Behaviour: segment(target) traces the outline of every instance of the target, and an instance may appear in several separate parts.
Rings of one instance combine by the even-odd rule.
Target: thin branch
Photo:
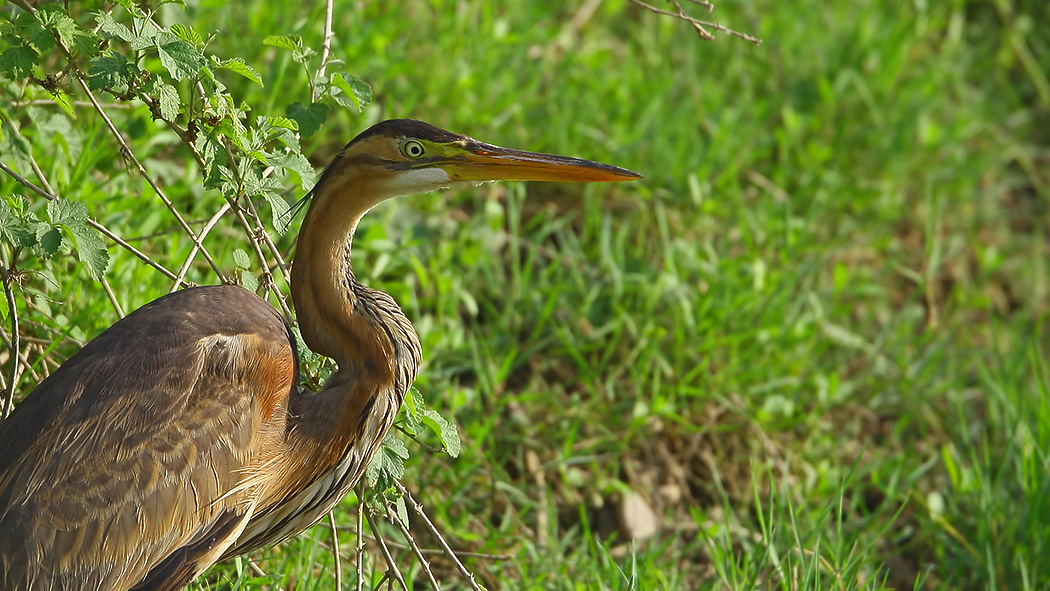
[[[109,300],[120,318],[122,319],[126,316],[108,280],[103,275],[101,282]]]
[[[171,292],[178,290],[184,284],[183,280],[191,267],[196,255],[199,251],[195,243],[183,266],[180,270],[178,275],[175,279],[172,287]],[[203,241],[224,214],[230,210],[230,204],[226,201],[205,225],[200,232],[199,237]]]
[[[118,235],[93,219],[88,218],[87,223],[126,250],[132,253],[138,258],[160,272],[171,280],[177,280],[177,275],[153,260],[147,255],[130,244]],[[0,169],[20,183],[44,198],[51,200],[59,200],[58,196],[52,194],[39,187],[10,168],[4,163],[0,161]],[[192,286],[192,283],[184,283],[185,286]]]
[[[369,526],[380,546],[381,551],[388,566],[386,573],[389,575],[392,573],[394,577],[401,585],[404,591],[408,591],[407,585],[404,579],[391,555],[386,543],[375,524],[371,515],[366,512],[365,516],[368,522]]]
[[[333,19],[334,4],[333,0],[327,0],[326,5],[326,14],[324,36],[321,57],[321,65],[318,73],[318,77],[324,76],[326,72],[327,63],[330,52],[331,43],[333,35],[332,23]],[[312,99],[315,103],[319,97],[319,91],[315,86]]]
[[[27,355],[21,351],[17,351],[17,358],[21,363],[24,371],[23,378],[26,372],[36,382],[41,381],[41,376],[36,371],[30,362]],[[13,351],[13,344],[5,331],[0,331],[0,338],[7,347]],[[35,339],[31,337],[25,337],[20,339],[28,345],[39,343],[41,339]],[[51,346],[52,342],[41,343]],[[42,366],[46,372],[46,366]],[[5,383],[4,388],[8,387]]]
[[[343,591],[342,580],[341,562],[339,549],[338,532],[338,528],[335,519],[334,513],[331,509],[328,513],[329,526],[331,530],[333,542],[333,549],[335,577],[335,585],[337,591]]]
[[[256,231],[251,237],[252,241],[259,239],[266,245],[269,252],[275,259],[285,281],[290,286],[291,280],[288,265],[267,231],[255,205],[251,199],[246,199],[249,212],[256,225]],[[294,321],[285,295],[276,285],[273,275],[265,261],[263,261],[267,288],[274,293],[278,300],[281,308],[285,313],[289,321]]]
[[[259,243],[259,234],[269,237],[258,217],[255,218],[259,225],[254,230],[245,215],[243,207],[237,202],[241,195],[239,188],[236,196],[225,196],[245,230],[258,260],[264,271],[265,288],[275,293],[282,312],[289,323],[294,323],[294,318],[283,293],[276,287],[265,256]],[[229,142],[223,142],[223,146],[230,161],[235,161]],[[242,185],[239,173],[236,166],[230,168],[236,177],[238,185]],[[250,207],[255,208],[251,200],[246,198]]]
[[[716,30],[742,39],[755,44],[760,44],[761,40],[752,36],[732,30],[720,24],[694,18],[686,13],[678,0],[669,0],[676,8],[678,12],[672,12],[658,8],[641,0],[628,0],[632,3],[657,14],[673,17],[691,24],[703,40],[713,40],[714,36],[708,29]],[[715,7],[708,2],[690,0],[712,11]]]
[[[393,481],[397,490],[405,499],[410,508],[419,514],[427,528],[436,538],[445,553],[453,562],[460,573],[467,581],[470,587],[474,591],[481,591],[472,573],[461,562],[433,523],[425,513],[421,504],[417,503],[406,488],[399,481]]]
[[[7,268],[0,268],[0,273],[7,302],[9,315],[11,320],[11,341],[12,352],[11,359],[12,363],[11,374],[4,400],[2,418],[7,418],[14,409],[14,396],[20,377],[20,370],[21,365],[19,361],[20,333],[16,301],[12,287],[13,279]]]
[[[356,550],[357,558],[356,566],[357,574],[356,591],[363,591],[364,571],[364,552],[365,548],[364,539],[364,513],[366,509],[364,503],[364,485],[360,482],[355,490],[358,501]],[[334,550],[338,553],[338,547]]]
[[[408,524],[403,522],[391,505],[390,501],[386,501],[387,518],[399,528],[422,567],[435,591],[439,591],[440,587],[426,558],[416,543],[408,527]]]
[[[123,155],[131,161],[139,172],[156,193],[179,223],[185,232],[199,249],[220,280],[225,284],[226,280],[220,269],[208,251],[201,243],[199,239],[157,182],[148,172],[134,153],[101,105],[97,100],[79,69],[73,72],[86,95],[92,103],[109,130],[121,147]],[[58,45],[62,50],[68,60],[73,61],[72,56],[67,48],[60,41]]]

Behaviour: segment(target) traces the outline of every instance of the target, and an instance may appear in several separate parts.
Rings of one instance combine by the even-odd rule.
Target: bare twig
[[[364,513],[366,509],[364,503],[364,487],[363,483],[359,483],[355,490],[358,501],[356,550],[357,559],[356,566],[357,574],[356,591],[363,591],[364,571]],[[334,550],[338,553],[338,547]]]
[[[111,304],[121,319],[126,316],[110,284],[104,275],[100,280]]]
[[[181,226],[183,230],[201,252],[222,283],[227,281],[215,261],[188,224],[157,182],[148,172],[139,160],[94,95],[80,70],[74,69],[74,74],[80,85],[113,136],[121,147],[123,155],[129,159],[142,176],[153,189]],[[59,40],[58,45],[72,64],[73,58],[68,49]]]
[[[2,418],[6,418],[13,410],[14,404],[14,396],[20,377],[20,369],[21,365],[19,361],[20,333],[16,301],[12,287],[13,278],[8,270],[0,265],[0,273],[6,298],[11,324],[11,342],[12,352],[11,359],[12,363],[11,374],[4,400]]]
[[[677,13],[661,9],[640,0],[628,0],[634,4],[640,6],[654,13],[679,19],[692,25],[702,39],[707,40],[713,40],[714,36],[708,29],[716,30],[742,39],[751,43],[760,44],[761,40],[752,36],[732,30],[720,24],[695,18],[686,13],[678,0],[668,0],[676,7]],[[689,0],[712,11],[714,7],[711,3],[697,0]]]
[[[265,241],[270,239],[259,218],[255,216],[258,225],[254,229],[245,214],[245,209],[238,204],[239,195],[226,197],[234,212],[246,232],[250,242],[264,272],[264,287],[275,294],[282,312],[289,323],[294,322],[294,318],[283,293],[277,289],[268,265],[266,257],[260,245],[260,236],[265,236]],[[231,161],[235,160],[229,142],[222,142],[228,157]],[[236,167],[232,167],[232,171],[237,177],[237,183],[242,183]],[[253,212],[255,204],[251,204],[250,199],[246,199]]]
[[[453,562],[460,573],[467,581],[470,587],[474,591],[481,591],[473,575],[463,564],[452,550],[440,532],[426,514],[423,509],[422,505],[416,502],[407,489],[399,482],[395,481],[394,484],[397,490],[404,498],[409,507],[419,514],[427,528],[435,537],[438,541],[444,552]]]
[[[402,575],[398,569],[394,560],[385,541],[374,522],[372,516],[366,512],[365,516],[377,542],[379,543],[380,548],[388,567],[386,573],[388,576],[392,575],[401,584],[403,591],[408,591],[408,587]],[[362,510],[366,510],[363,501],[362,502]]]
[[[427,575],[432,587],[435,591],[439,591],[440,587],[426,558],[416,543],[409,529],[408,524],[403,522],[397,514],[389,501],[386,502],[387,518],[399,528],[423,569]]]
[[[184,283],[184,279],[192,265],[198,251],[196,244],[194,244],[186,260],[174,282],[170,292],[178,290]],[[230,211],[230,204],[226,201],[205,225],[200,232],[199,237],[202,241],[226,212]]]
[[[338,528],[335,519],[334,512],[330,510],[328,513],[329,524],[332,534],[334,551],[333,552],[334,559],[335,579],[336,587],[337,591],[342,591],[342,579],[341,562],[339,549],[338,532]]]
[[[17,359],[21,362],[24,372],[28,374],[35,382],[41,381],[41,376],[36,371],[31,363],[29,362],[28,357],[24,352],[17,351]],[[13,351],[13,343],[5,331],[0,331],[0,338],[7,347]],[[51,345],[51,342],[43,343],[40,339],[36,339],[29,337],[21,338],[27,345],[37,343]],[[46,372],[47,366],[42,366]],[[6,382],[3,387],[7,388]]]
[[[176,274],[154,261],[147,255],[130,244],[118,235],[103,225],[90,218],[86,221],[90,226],[102,233],[123,248],[127,250],[146,263],[163,274],[168,278],[173,280],[177,279]],[[6,173],[23,185],[43,197],[50,200],[57,200],[59,197],[44,190],[22,176],[2,162],[0,162],[0,170]],[[192,286],[192,283],[183,283],[187,286]]]
[[[330,54],[331,41],[333,36],[332,22],[333,18],[334,4],[333,0],[327,0],[326,5],[326,15],[324,35],[321,57],[321,64],[318,73],[318,77],[323,76],[326,72],[328,58]],[[319,97],[319,91],[315,86],[312,98],[316,102]]]

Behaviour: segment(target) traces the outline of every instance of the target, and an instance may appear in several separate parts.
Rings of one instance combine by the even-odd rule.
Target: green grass
[[[340,111],[304,146],[320,166],[360,129],[383,118],[411,116],[494,143],[602,160],[640,171],[646,179],[627,185],[575,187],[499,184],[468,191],[406,198],[379,207],[363,222],[355,247],[358,278],[395,296],[420,332],[426,364],[416,386],[444,415],[455,418],[466,446],[459,460],[434,455],[415,445],[405,481],[457,549],[506,557],[467,561],[487,589],[1050,589],[1050,368],[1047,364],[1050,97],[1047,93],[1050,10],[1038,2],[720,2],[717,19],[765,40],[757,47],[726,37],[703,44],[687,26],[617,1],[605,2],[578,31],[568,25],[575,11],[540,2],[348,3],[337,8],[333,49],[350,72],[372,83],[377,101],[360,116]],[[175,269],[191,247],[139,178],[107,173],[120,155],[106,131],[84,111],[72,125],[54,109],[41,107],[23,132],[58,190],[87,204],[95,217]],[[221,57],[243,56],[259,70],[267,86],[227,81],[257,113],[281,113],[288,102],[309,100],[300,65],[260,43],[265,35],[294,33],[320,48],[325,7],[278,1],[233,4],[206,1],[184,10],[165,8],[160,19],[219,33],[209,47]],[[45,291],[30,329],[55,341],[89,339],[117,318],[100,287],[77,278],[72,260],[62,259],[51,276],[32,275],[25,287]],[[202,224],[222,200],[203,189],[187,152],[141,108],[112,114],[184,212]],[[333,589],[329,531],[321,528],[252,558],[285,589]],[[165,293],[171,285],[123,252],[113,248],[109,279],[125,311]],[[616,525],[616,506],[628,490],[641,495],[661,515],[661,532],[644,543],[627,543]],[[267,588],[246,570],[222,564],[192,589]],[[228,269],[244,240],[232,220],[215,229],[207,244]],[[426,578],[403,550],[400,563],[413,588],[427,588]],[[443,558],[433,558],[446,589],[466,588]],[[215,281],[207,266],[196,266],[189,277],[200,284]],[[356,506],[347,500],[337,518],[352,525]],[[424,547],[436,547],[421,527],[413,528]],[[355,577],[352,564],[343,560],[344,586]],[[342,547],[352,555],[353,534],[342,531]]]

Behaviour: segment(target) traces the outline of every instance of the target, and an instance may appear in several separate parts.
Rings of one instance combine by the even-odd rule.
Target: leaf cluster
[[[4,196],[0,201],[0,238],[9,251],[5,265],[9,268],[16,267],[20,254],[29,253],[43,259],[50,259],[64,249],[74,249],[92,277],[98,281],[104,274],[109,262],[109,254],[98,232],[88,225],[88,212],[84,205],[66,200],[47,201],[43,219],[33,210],[29,201],[22,196]]]
[[[15,274],[26,256],[34,256],[44,268],[59,253],[74,251],[92,278],[104,282],[111,255],[86,205],[77,201],[77,186],[49,181],[35,160],[41,148],[33,143],[41,136],[42,104],[58,105],[67,120],[80,127],[92,120],[110,131],[127,167],[96,171],[96,175],[141,175],[162,198],[165,186],[144,156],[125,137],[135,137],[115,124],[112,110],[100,105],[107,99],[114,108],[146,109],[157,128],[171,130],[198,166],[202,190],[223,197],[225,210],[234,212],[253,248],[232,248],[233,272],[226,275],[208,255],[207,244],[183,220],[178,208],[165,198],[165,204],[223,281],[233,281],[264,296],[268,289],[283,306],[284,300],[268,269],[287,269],[279,252],[266,235],[269,230],[286,231],[292,214],[284,195],[290,180],[308,193],[317,176],[300,143],[317,132],[335,109],[363,110],[372,100],[371,88],[360,79],[341,70],[342,61],[328,55],[321,57],[297,35],[272,35],[262,43],[288,54],[302,68],[309,87],[309,100],[290,100],[279,113],[260,113],[235,93],[237,76],[263,88],[264,76],[243,58],[220,56],[210,49],[219,32],[206,36],[187,24],[163,25],[155,9],[168,2],[136,2],[120,0],[114,4],[95,2],[74,6],[53,4],[0,11],[0,132],[6,171],[34,192],[0,196],[0,242],[5,270]],[[455,426],[426,406],[414,391],[402,411],[402,429],[413,436],[427,429],[434,432],[449,455],[457,456],[461,447]],[[383,494],[392,490],[392,481],[403,476],[408,447],[391,435],[368,471],[368,482]],[[306,352],[303,371],[324,373],[324,362]],[[272,215],[264,222],[255,203],[267,206]],[[25,179],[37,176],[39,186]],[[64,147],[68,159],[71,151],[67,141]]]

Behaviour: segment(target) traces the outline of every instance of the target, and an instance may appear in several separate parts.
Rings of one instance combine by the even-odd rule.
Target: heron
[[[358,223],[371,208],[392,197],[497,180],[579,182],[611,182],[641,178],[629,170],[592,161],[494,146],[413,119],[381,121],[353,138],[329,164],[310,193],[291,274],[291,294],[302,338],[308,348],[335,361],[338,367],[317,393],[298,387],[298,359],[294,334],[275,308],[254,293],[235,285],[186,288],[148,303],[98,335],[35,388],[0,425],[0,588],[8,591],[181,589],[215,562],[279,542],[306,529],[326,514],[356,485],[384,439],[421,364],[421,346],[412,324],[391,296],[359,283],[351,266],[351,243]]]

